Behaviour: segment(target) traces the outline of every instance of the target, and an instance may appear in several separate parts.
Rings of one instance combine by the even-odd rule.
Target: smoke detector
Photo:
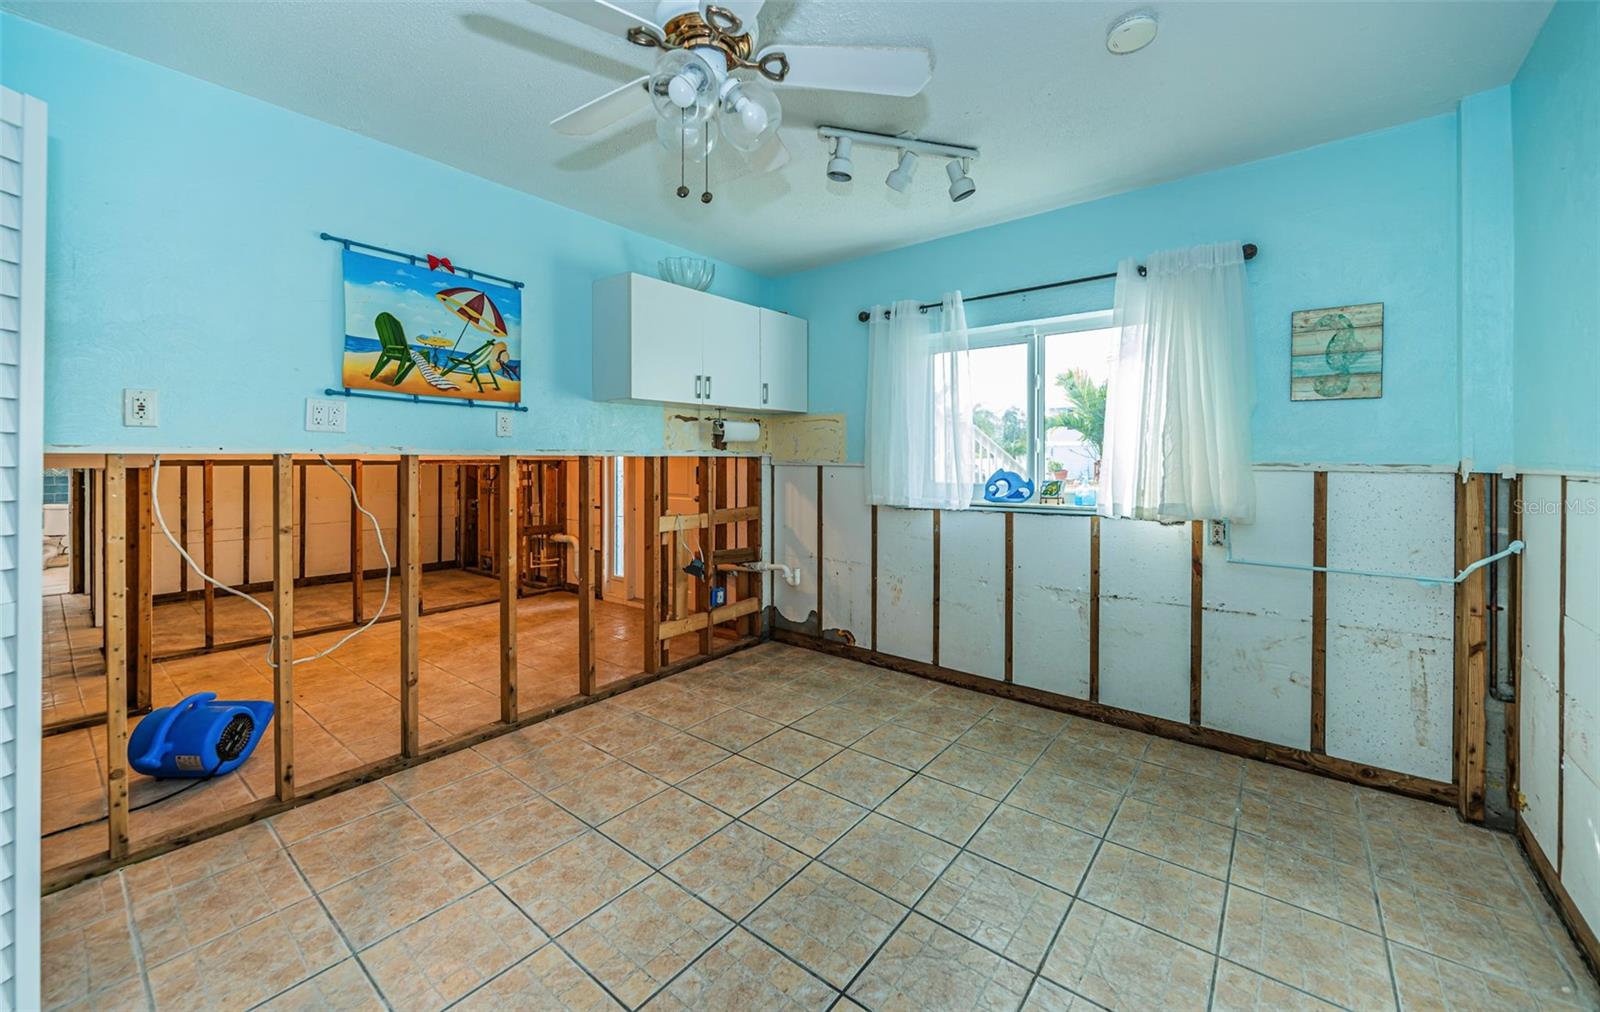
[[[1149,45],[1157,36],[1158,26],[1156,18],[1148,13],[1132,13],[1119,18],[1109,29],[1106,42],[1108,50],[1115,55],[1127,55],[1138,51]]]

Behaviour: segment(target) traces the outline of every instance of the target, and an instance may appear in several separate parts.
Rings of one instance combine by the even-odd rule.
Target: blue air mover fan
[[[226,774],[241,765],[258,743],[274,713],[274,704],[266,701],[217,701],[215,692],[201,692],[189,696],[173,706],[155,709],[137,725],[129,740],[129,763],[138,773],[157,778],[202,778]]]

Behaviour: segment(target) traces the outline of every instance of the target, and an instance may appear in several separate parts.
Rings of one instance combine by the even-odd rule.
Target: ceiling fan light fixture
[[[949,194],[951,200],[958,203],[973,195],[976,189],[975,184],[968,173],[967,159],[953,159],[947,163],[946,171],[950,181]]]
[[[723,135],[736,148],[747,153],[757,151],[775,134],[782,120],[781,105],[772,90],[759,81],[735,81],[730,78],[730,83],[724,86],[719,120]]]
[[[648,83],[648,91],[658,116],[676,121],[681,112],[688,111],[693,115],[708,116],[715,102],[715,89],[711,87],[712,71],[700,56],[689,50],[675,49],[664,52],[658,59]]]
[[[894,191],[903,193],[908,189],[913,179],[917,164],[917,155],[913,151],[902,149],[899,155],[899,159],[896,168],[890,171],[885,181],[887,186]]]
[[[851,158],[851,149],[852,141],[848,138],[842,137],[835,140],[834,151],[827,165],[827,176],[830,181],[844,183],[850,182],[853,177],[853,164]]]

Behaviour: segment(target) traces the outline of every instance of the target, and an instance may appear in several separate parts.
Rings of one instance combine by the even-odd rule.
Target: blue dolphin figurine
[[[999,469],[991,475],[985,486],[984,495],[985,500],[994,503],[1024,503],[1034,495],[1034,482],[1022,479],[1017,473],[1003,469]]]

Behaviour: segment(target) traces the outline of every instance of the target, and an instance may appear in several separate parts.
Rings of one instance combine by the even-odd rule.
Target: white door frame
[[[4,779],[14,779],[8,790],[13,802],[13,865],[9,881],[0,885],[15,891],[8,899],[14,919],[10,925],[11,986],[0,985],[0,1000],[22,1009],[40,1006],[40,865],[42,634],[42,506],[44,366],[44,308],[47,110],[43,101],[0,87],[0,203],[0,228],[20,235],[18,264],[4,263],[12,257],[0,255],[0,296],[10,295],[4,274],[13,271],[19,282],[15,299],[20,309],[14,393],[0,389],[0,398],[15,397],[17,412],[15,439],[15,601],[0,605],[0,617],[15,620],[15,768]]]

